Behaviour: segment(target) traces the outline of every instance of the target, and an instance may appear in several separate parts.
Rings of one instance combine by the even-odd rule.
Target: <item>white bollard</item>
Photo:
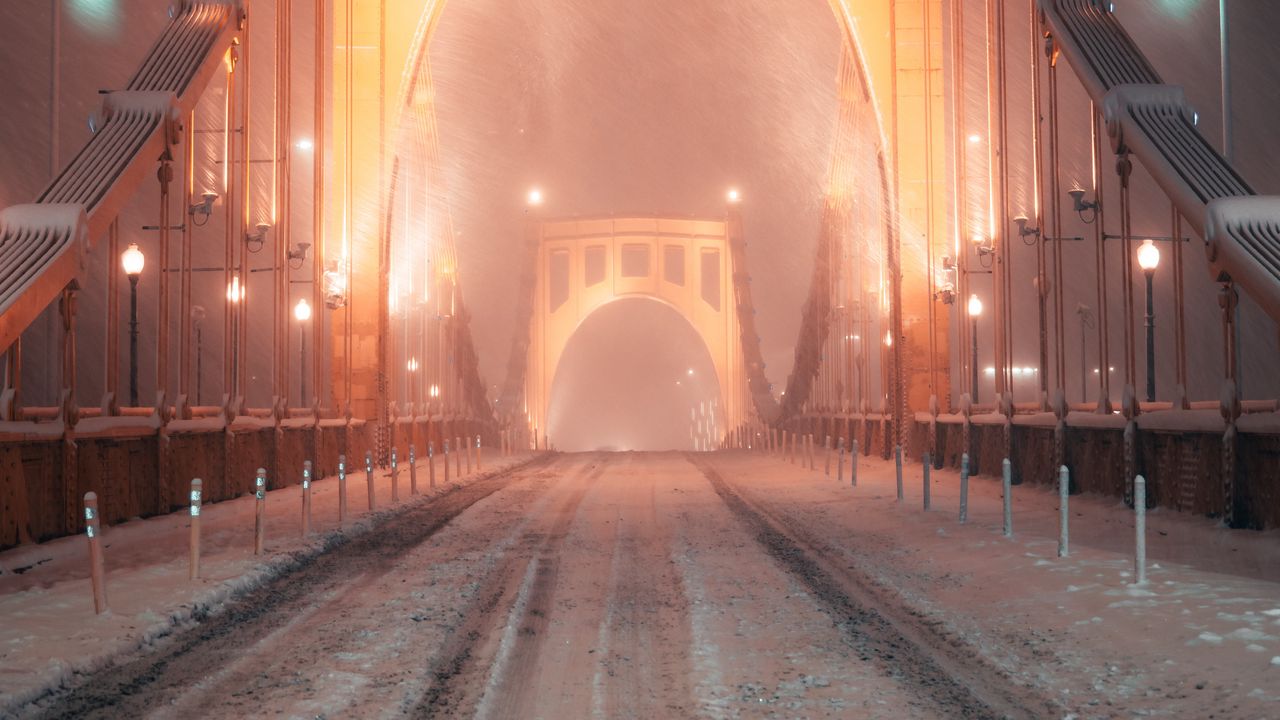
[[[409,463],[410,485],[411,495],[415,496],[418,495],[416,469],[416,451],[414,445],[410,443],[409,450]]]
[[[366,452],[365,462],[367,486],[368,506],[370,511],[374,511],[376,502],[373,464],[371,452]]]
[[[393,504],[399,502],[398,483],[398,461],[396,448],[392,448],[391,452],[390,465],[391,493],[391,501]]]
[[[265,534],[266,512],[265,508],[266,492],[266,472],[264,468],[258,468],[255,480],[255,496],[256,500],[255,517],[255,534],[254,555],[263,555],[265,544]]]
[[[347,511],[346,459],[345,454],[340,454],[338,465],[338,517],[340,525],[345,523]]]
[[[108,611],[105,583],[104,556],[100,542],[100,518],[99,507],[96,493],[90,491],[84,495],[84,515],[86,523],[86,535],[88,540],[91,578],[91,587],[96,615]]]
[[[304,462],[304,466],[302,480],[302,534],[304,538],[308,536],[311,530],[312,500],[311,494],[312,468],[312,464],[309,460]]]
[[[443,452],[444,460],[443,464],[444,470],[444,476],[443,480],[446,485],[448,485],[450,481],[450,456],[451,448],[449,439],[443,439]]]
[[[1011,538],[1013,534],[1012,523],[1012,483],[1011,462],[1006,458],[1002,463],[1002,481],[1003,503],[1003,535],[1007,538]]]
[[[825,438],[824,447],[824,474],[828,477],[830,477],[831,471],[831,448],[832,450],[831,436],[828,434]]]
[[[1069,471],[1066,466],[1062,466],[1059,471],[1059,489],[1060,511],[1059,522],[1060,528],[1058,550],[1058,557],[1069,557],[1069,494],[1070,480]]]
[[[189,579],[193,580],[199,577],[200,573],[201,541],[202,479],[194,478],[190,486],[190,530],[189,553]]]
[[[434,444],[434,441],[428,441],[428,459],[429,485],[430,489],[434,490],[436,486],[436,480]]]
[[[1146,480],[1140,475],[1135,478],[1134,483],[1135,533],[1135,584],[1146,585],[1146,547],[1145,532],[1146,502]]]
[[[843,477],[845,462],[845,441],[843,437],[840,437],[838,441],[838,457],[836,479],[838,483],[842,481]]]
[[[931,473],[931,460],[930,453],[926,452],[923,456],[922,462],[923,468],[923,511],[930,511],[931,499],[930,477]]]
[[[962,455],[961,464],[960,492],[959,515],[959,522],[963,524],[967,522],[968,503],[968,494],[970,474],[970,460],[968,454],[966,453]]]
[[[856,438],[852,440],[852,446],[850,455],[851,471],[851,487],[857,487],[858,472],[859,454],[858,440]]]
[[[898,502],[902,502],[904,498],[903,477],[903,466],[902,447],[898,444],[895,448],[896,480],[896,494]]]

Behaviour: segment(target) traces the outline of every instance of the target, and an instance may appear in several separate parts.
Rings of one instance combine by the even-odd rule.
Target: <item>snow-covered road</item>
[[[471,717],[494,718],[838,717],[842,718],[1276,717],[1273,620],[1280,621],[1280,598],[1266,579],[1224,578],[1190,568],[1156,568],[1150,589],[1132,593],[1109,567],[1124,561],[1082,539],[1078,556],[1052,564],[1029,560],[1054,528],[1027,528],[1013,541],[992,532],[990,482],[977,481],[970,525],[952,525],[943,512],[922,513],[894,503],[886,466],[871,460],[857,490],[770,458],[743,453],[693,454],[557,454],[456,487],[383,518],[373,530],[339,543],[180,632],[21,713],[49,717]],[[1206,618],[1253,627],[1251,639],[1271,651],[1226,652],[1232,643],[1184,642]],[[935,508],[948,502],[949,475],[938,472]],[[1042,498],[1029,489],[1022,499],[1028,526]]]

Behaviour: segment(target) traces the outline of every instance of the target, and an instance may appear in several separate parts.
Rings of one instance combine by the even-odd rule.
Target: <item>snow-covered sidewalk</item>
[[[401,463],[398,482],[399,504],[392,504],[390,471],[375,471],[375,512],[370,514],[364,469],[347,474],[347,516],[344,528],[338,523],[338,481],[332,476],[312,483],[312,535],[301,537],[302,511],[300,484],[268,492],[265,554],[254,556],[255,498],[251,495],[203,507],[201,578],[188,580],[189,514],[183,511],[105,528],[101,536],[106,562],[106,589],[110,612],[95,616],[90,586],[87,542],[83,534],[0,552],[0,718],[77,673],[92,671],[120,653],[145,646],[187,624],[203,613],[283,572],[306,557],[349,537],[369,531],[385,513],[393,513],[447,490],[440,456],[436,460],[437,490],[431,491],[426,458],[419,458],[417,475],[418,497],[411,496],[409,466]],[[486,450],[482,471],[458,479],[450,468],[451,485],[465,483],[526,462],[535,456],[527,453],[505,458]]]
[[[849,487],[848,473],[841,484],[823,474],[823,459],[819,450],[816,472],[753,453],[722,453],[713,460],[721,474],[822,552],[871,579],[932,625],[970,646],[1022,682],[1046,690],[1081,717],[1145,716],[1243,718],[1280,717],[1280,532],[1227,531],[1214,521],[1157,509],[1148,514],[1148,584],[1133,585],[1134,512],[1115,499],[1086,496],[1070,497],[1071,556],[1057,558],[1058,498],[1048,487],[1026,485],[1014,487],[1013,538],[1002,536],[1002,495],[998,479],[971,478],[968,524],[958,523],[959,477],[953,470],[932,471],[932,510],[923,512],[922,465],[908,462],[904,471],[905,500],[897,503],[894,463],[862,458],[857,489]]]

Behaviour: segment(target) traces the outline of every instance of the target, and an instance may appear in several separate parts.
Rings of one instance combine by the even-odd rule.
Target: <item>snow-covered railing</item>
[[[1169,85],[1126,85],[1114,88],[1107,94],[1104,104],[1105,119],[1113,148],[1117,154],[1132,154],[1138,158],[1189,223],[1202,235],[1205,231],[1206,207],[1214,199],[1255,195],[1246,182],[1195,128],[1195,114],[1186,101],[1182,88]]]
[[[157,41],[126,87],[128,90],[172,92],[184,101],[181,106],[188,111],[198,98],[198,93],[187,93],[188,88],[202,90],[219,66],[235,32],[239,30],[243,14],[240,0],[184,0],[180,11]]]
[[[8,347],[81,270],[88,247],[87,225],[82,205],[47,204],[43,205],[19,205],[0,211],[0,348]],[[41,282],[42,277],[57,277],[53,283]]]
[[[1134,84],[1159,84],[1163,82],[1155,70],[1111,12],[1096,0],[1040,0],[1039,4],[1044,21],[1090,95],[1099,106],[1110,90],[1121,85]]]
[[[1205,234],[1211,268],[1218,281],[1232,280],[1249,289],[1251,295],[1276,321],[1280,322],[1280,256],[1280,197],[1234,197],[1218,199],[1209,204]]]
[[[179,115],[172,94],[160,92],[121,91],[107,94],[103,107],[104,124],[37,198],[38,204],[73,204],[82,206],[89,222],[88,229],[91,240],[101,237],[122,208],[134,194],[166,147],[179,142]]]

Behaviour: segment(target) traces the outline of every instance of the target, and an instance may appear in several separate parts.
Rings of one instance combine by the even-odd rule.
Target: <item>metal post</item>
[[[138,314],[137,289],[139,277],[135,275],[129,275],[130,287],[130,332],[130,407],[138,407]]]
[[[972,352],[971,363],[972,401],[975,405],[979,400],[979,376],[978,353],[978,319],[975,315],[972,320]]]
[[[100,516],[97,497],[95,492],[87,492],[84,497],[84,515],[86,523],[86,535],[88,540],[92,591],[96,615],[108,610],[105,586],[105,576],[103,552],[100,543]]]
[[[1059,519],[1060,531],[1058,549],[1058,557],[1069,557],[1069,490],[1070,482],[1069,471],[1066,466],[1062,466],[1059,471],[1059,489],[1060,515]]]
[[[265,531],[266,513],[265,509],[266,491],[266,472],[264,468],[258,468],[255,480],[255,496],[256,500],[255,517],[255,532],[254,555],[263,555],[265,542]]]
[[[825,439],[824,448],[824,474],[829,477],[831,468],[831,451],[832,447],[831,440],[831,436],[827,435]]]
[[[1142,585],[1146,584],[1146,552],[1145,529],[1146,503],[1146,482],[1142,475],[1138,475],[1134,482],[1135,532],[1135,584]]]
[[[476,465],[476,472],[479,473],[482,469],[482,439],[480,435],[477,435],[475,443]]]
[[[1221,99],[1221,107],[1223,127],[1223,155],[1229,162],[1233,160],[1234,150],[1231,110],[1230,36],[1229,31],[1228,0],[1219,0],[1220,32]]]
[[[444,460],[443,464],[444,468],[444,476],[443,480],[446,485],[450,482],[450,443],[448,439],[443,440],[443,448]]]
[[[189,579],[194,580],[200,576],[201,543],[202,479],[196,478],[191,481],[190,490],[190,531],[189,554]]]
[[[963,524],[967,522],[968,502],[968,494],[970,471],[970,456],[966,453],[962,455],[960,483],[960,495],[958,521]]]
[[[1154,402],[1156,398],[1154,320],[1153,281],[1154,271],[1146,271],[1146,339],[1147,369],[1146,398],[1148,402]],[[1181,242],[1176,237],[1174,242]]]
[[[195,327],[196,355],[195,385],[196,405],[202,405],[202,369],[203,365],[202,342],[202,322],[196,322]]]
[[[836,478],[837,482],[841,482],[843,477],[845,461],[845,441],[843,437],[840,437],[838,443],[838,460]]]
[[[306,331],[305,323],[299,322],[300,334],[300,393],[298,401],[299,407],[304,407],[309,405],[307,398]]]
[[[903,483],[903,458],[901,445],[896,445],[894,449],[895,453],[896,477],[896,494],[898,502],[902,502],[904,498]]]

